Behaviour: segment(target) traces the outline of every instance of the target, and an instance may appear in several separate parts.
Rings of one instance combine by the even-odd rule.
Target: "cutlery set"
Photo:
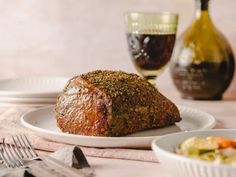
[[[20,169],[25,170],[26,174],[31,174],[31,176],[45,176],[50,177],[54,176],[63,177],[89,177],[93,176],[93,170],[87,171],[81,169],[85,167],[90,169],[90,167],[84,155],[81,150],[77,151],[77,155],[81,161],[80,160],[81,165],[77,164],[77,168],[81,168],[79,169],[73,168],[69,166],[54,158],[47,156],[39,156],[32,146],[28,138],[24,135],[16,135],[12,137],[13,143],[6,143],[4,138],[0,146],[0,156],[3,162],[3,165],[8,169],[4,169],[10,173],[15,171],[13,169]]]

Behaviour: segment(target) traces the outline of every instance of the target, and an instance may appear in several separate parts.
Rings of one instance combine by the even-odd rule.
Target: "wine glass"
[[[159,76],[163,71],[168,62],[170,61],[176,37],[177,26],[178,22],[178,15],[174,13],[165,12],[161,13],[148,13],[132,12],[125,15],[125,23],[126,33],[129,51],[130,55],[135,66],[138,72],[144,77],[152,84],[155,86],[157,76]]]

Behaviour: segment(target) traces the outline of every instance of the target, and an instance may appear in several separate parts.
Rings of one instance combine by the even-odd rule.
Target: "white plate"
[[[204,137],[213,136],[224,137],[234,139],[236,139],[236,129],[216,129],[212,130],[206,130],[187,132],[182,132],[168,135],[154,140],[152,144],[152,148],[156,156],[167,172],[171,174],[176,177],[236,177],[236,166],[227,165],[223,164],[215,164],[211,162],[193,159],[189,158],[179,155],[175,154],[174,150],[179,146],[182,142],[191,137]]]
[[[11,97],[0,97],[0,103],[7,103],[22,104],[55,104],[57,99],[58,98],[34,98],[28,97],[24,98],[16,97],[17,98]]]
[[[22,116],[21,121],[22,124],[35,132],[37,135],[47,139],[59,142],[79,145],[93,147],[118,147],[141,148],[150,148],[152,140],[159,136],[171,133],[182,131],[205,129],[213,128],[215,124],[215,120],[213,116],[209,114],[195,109],[179,106],[180,113],[182,118],[182,121],[170,127],[148,130],[132,134],[132,135],[120,137],[107,137],[87,136],[77,135],[64,133],[60,131],[56,124],[56,120],[54,114],[54,106],[42,108],[28,113]]]
[[[3,97],[24,97],[30,98],[28,97],[39,98],[37,97],[44,98],[54,98],[62,91],[66,84],[69,78],[65,77],[34,77],[30,78],[21,78],[11,79],[1,80],[0,83],[0,96]]]

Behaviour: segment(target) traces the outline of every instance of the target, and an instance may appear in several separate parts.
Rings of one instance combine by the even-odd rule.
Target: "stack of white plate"
[[[15,104],[54,104],[56,101],[58,94],[62,91],[66,84],[69,78],[65,77],[31,77],[29,78],[22,78],[12,79],[0,80],[0,103]]]

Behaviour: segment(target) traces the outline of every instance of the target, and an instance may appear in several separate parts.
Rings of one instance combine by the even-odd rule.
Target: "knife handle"
[[[91,177],[94,175],[92,174],[86,174],[81,172],[83,171],[76,169],[75,169],[66,165],[59,161],[51,157],[47,156],[48,157],[40,157],[45,164],[49,167],[55,170],[55,171],[60,173],[66,176],[67,177]]]

